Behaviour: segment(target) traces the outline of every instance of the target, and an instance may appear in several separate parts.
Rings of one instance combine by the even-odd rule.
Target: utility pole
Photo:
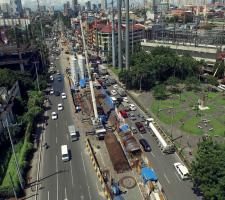
[[[10,171],[9,173],[10,181],[12,186],[14,195],[16,200],[17,200],[17,196],[14,185],[11,174],[10,175]]]
[[[121,0],[119,0],[117,1],[118,13],[118,65],[119,69],[122,69],[122,39],[121,26],[122,22],[121,21]]]
[[[35,66],[36,77],[37,83],[38,91],[40,91],[39,78],[37,69],[37,65],[38,61],[35,61],[33,62]]]
[[[112,1],[112,66],[115,67],[116,67],[116,62],[115,47],[115,28],[114,13],[114,9],[113,0]]]
[[[126,0],[126,6],[125,4],[126,8],[126,49],[125,47],[126,55],[126,65],[125,63],[126,67],[126,70],[129,70],[130,66],[129,65],[129,0]]]
[[[82,21],[82,17],[80,14],[80,24],[82,36],[83,46],[83,51],[85,52],[85,56],[87,68],[89,81],[91,93],[92,99],[93,108],[94,112],[95,120],[97,121],[99,120],[98,115],[97,109],[95,96],[93,86],[92,77],[91,79],[91,74],[89,66],[88,55],[86,43],[84,35],[84,33]]]
[[[17,173],[17,177],[18,176],[21,188],[24,189],[23,179],[21,174],[18,161],[16,155],[13,142],[11,136],[11,134],[9,128],[8,120],[6,117],[6,126],[10,141],[14,157],[16,166]]]

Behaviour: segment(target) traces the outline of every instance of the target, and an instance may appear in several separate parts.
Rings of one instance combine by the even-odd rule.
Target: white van
[[[68,126],[69,134],[72,142],[73,141],[79,140],[79,136],[77,131],[76,130],[76,129],[74,125],[70,125]]]
[[[189,177],[189,172],[187,168],[187,167],[182,164],[178,162],[179,163],[174,163],[174,166],[179,175],[182,179],[183,180],[190,178]]]
[[[61,147],[62,161],[69,161],[69,154],[67,145],[62,145]]]

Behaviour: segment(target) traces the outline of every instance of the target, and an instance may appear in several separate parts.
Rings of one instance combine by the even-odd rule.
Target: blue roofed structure
[[[123,132],[127,132],[125,131],[129,130],[129,125],[127,124],[125,124],[121,126],[120,127],[119,129]]]
[[[81,88],[85,88],[86,86],[86,80],[84,79],[80,79],[79,83]]]
[[[154,171],[152,171],[154,170],[147,167],[145,167],[141,169],[141,175],[145,184],[149,181],[157,181],[158,179]]]

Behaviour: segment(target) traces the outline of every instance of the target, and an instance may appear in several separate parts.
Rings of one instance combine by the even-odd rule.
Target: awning
[[[151,169],[147,167],[145,167],[141,169],[141,174],[144,181],[145,184],[147,181],[157,181],[158,179],[154,171]]]

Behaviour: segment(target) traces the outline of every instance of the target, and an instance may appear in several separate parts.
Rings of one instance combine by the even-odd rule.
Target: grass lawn
[[[207,133],[213,135],[225,136],[225,118],[224,114],[225,108],[225,98],[222,93],[210,92],[206,93],[206,97],[205,106],[208,106],[210,109],[203,111],[199,111],[202,115],[202,117],[196,117],[196,111],[193,110],[193,106],[197,105],[199,97],[202,95],[198,92],[186,91],[181,94],[181,101],[180,96],[175,94],[169,98],[165,100],[158,100],[154,99],[151,103],[151,109],[155,115],[159,118],[159,120],[166,124],[171,124],[173,115],[174,113],[173,123],[182,130],[188,133],[192,134],[201,135]],[[202,128],[202,129],[197,126],[202,123],[201,119],[210,119],[209,126],[207,126]],[[180,120],[184,121],[184,125],[181,125]],[[211,131],[207,130],[211,127],[214,129]],[[174,111],[170,108],[174,107]]]

